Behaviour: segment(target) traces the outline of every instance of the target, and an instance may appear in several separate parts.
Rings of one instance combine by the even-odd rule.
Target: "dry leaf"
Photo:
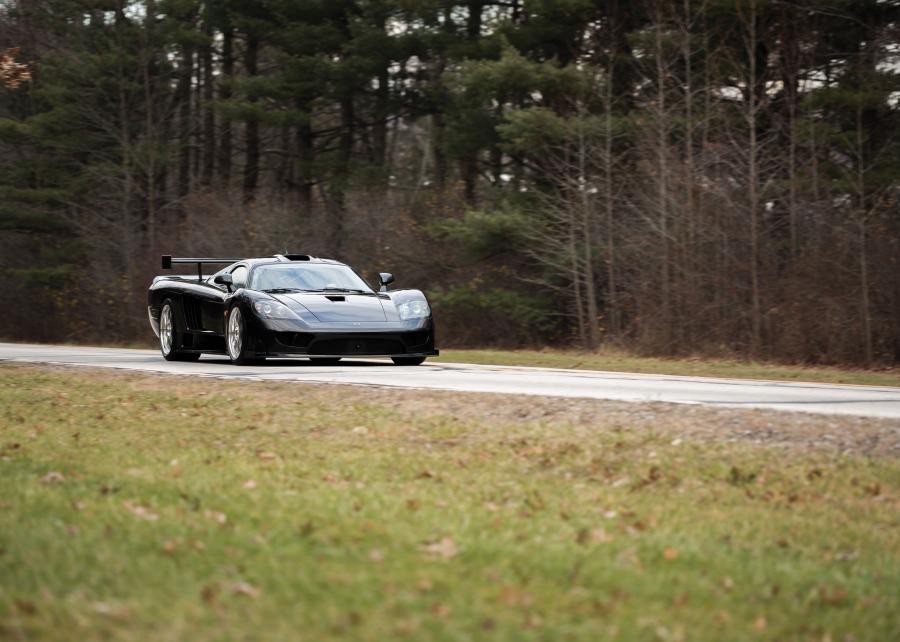
[[[228,591],[236,595],[240,595],[255,599],[260,596],[260,590],[246,582],[238,581],[226,586]]]
[[[277,455],[272,452],[265,451],[257,454],[258,458],[262,461],[272,461],[277,459]]]
[[[458,549],[452,539],[448,537],[444,537],[440,541],[424,545],[422,548],[423,552],[429,555],[446,559],[450,559],[456,556],[458,552]]]
[[[764,631],[767,627],[767,619],[763,616],[759,616],[754,623],[754,628],[759,631]]]
[[[444,604],[440,603],[436,603],[432,605],[431,610],[437,617],[444,618],[448,617],[450,615],[451,611],[450,607]]]
[[[374,562],[379,563],[384,560],[384,555],[382,551],[378,549],[372,549],[369,553],[369,559]]]
[[[159,519],[159,515],[153,512],[148,508],[138,504],[126,500],[123,504],[126,509],[133,514],[147,521],[156,521]]]
[[[227,520],[227,517],[224,513],[213,511],[208,510],[204,512],[204,516],[216,522],[221,525],[225,524]]]
[[[257,482],[251,479],[246,481],[242,485],[244,489],[250,490],[254,490],[257,486]]]
[[[130,616],[130,611],[127,606],[119,604],[112,604],[104,602],[98,602],[93,604],[93,610],[98,614],[115,619],[121,620],[126,619]]]
[[[607,533],[604,529],[599,527],[591,530],[591,543],[607,543],[612,541],[613,537]]]
[[[673,548],[666,548],[663,552],[663,557],[668,561],[673,561],[677,559],[679,555],[678,551]]]
[[[54,471],[51,471],[41,478],[41,482],[48,484],[61,483],[66,479],[62,473]]]

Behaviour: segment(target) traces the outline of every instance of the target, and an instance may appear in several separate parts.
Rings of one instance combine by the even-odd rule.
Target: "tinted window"
[[[235,289],[239,288],[246,287],[247,277],[248,273],[248,269],[244,266],[239,266],[231,272],[233,280],[233,286]]]
[[[259,266],[254,269],[252,287],[256,290],[285,289],[293,289],[318,291],[332,289],[339,289],[360,290],[364,292],[371,292],[369,286],[351,269],[345,265],[327,264],[293,264],[272,264]]]

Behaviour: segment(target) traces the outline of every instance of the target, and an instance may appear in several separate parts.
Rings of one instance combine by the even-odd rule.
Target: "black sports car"
[[[195,361],[204,353],[227,354],[233,363],[242,364],[261,361],[267,357],[307,357],[319,363],[332,364],[347,356],[389,356],[398,365],[420,365],[429,356],[436,355],[433,317],[427,299],[420,290],[386,290],[395,277],[388,273],[380,273],[381,288],[377,293],[350,266],[334,260],[294,254],[252,259],[185,258],[162,257],[162,269],[171,269],[173,264],[197,264],[197,276],[155,276],[148,292],[148,315],[153,330],[158,337],[163,357],[168,360]],[[229,264],[219,271],[204,278],[204,264]]]

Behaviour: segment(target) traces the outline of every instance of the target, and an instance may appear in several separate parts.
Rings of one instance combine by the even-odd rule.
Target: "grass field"
[[[705,358],[674,358],[668,359],[636,356],[630,353],[607,350],[594,353],[556,350],[485,350],[447,349],[441,351],[441,356],[429,361],[439,361],[497,365],[528,366],[570,369],[581,369],[677,375],[780,380],[886,386],[900,386],[900,369],[874,370],[848,369],[832,367],[808,367],[749,361]]]
[[[900,465],[896,459],[685,439],[609,421],[563,423],[480,413],[409,408],[415,392],[364,391],[352,387],[277,385],[0,366],[0,639],[19,640],[680,640],[893,640],[900,634]],[[453,402],[465,407],[468,397],[455,394]]]

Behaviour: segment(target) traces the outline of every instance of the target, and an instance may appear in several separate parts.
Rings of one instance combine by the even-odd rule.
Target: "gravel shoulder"
[[[640,403],[516,395],[404,389],[355,385],[236,381],[162,374],[138,374],[98,368],[4,364],[0,367],[35,372],[45,371],[70,372],[82,379],[115,380],[126,386],[142,390],[163,390],[175,384],[182,393],[251,394],[273,404],[300,396],[314,396],[317,401],[336,404],[361,404],[384,407],[401,419],[415,421],[423,416],[450,416],[463,421],[484,423],[488,425],[509,423],[553,425],[567,431],[634,431],[669,436],[673,439],[725,442],[789,449],[816,450],[872,457],[900,457],[900,421],[847,416],[828,416],[757,409],[739,409],[650,402]]]

